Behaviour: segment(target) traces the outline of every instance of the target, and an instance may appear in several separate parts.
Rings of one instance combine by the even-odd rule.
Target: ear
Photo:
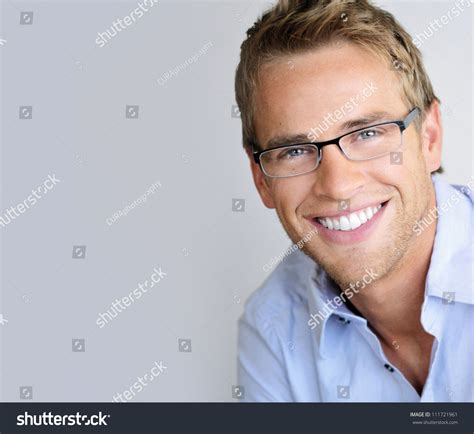
[[[274,209],[275,207],[272,195],[271,190],[267,182],[268,180],[260,168],[260,167],[254,160],[253,155],[251,151],[247,150],[247,154],[249,158],[252,174],[255,185],[264,204],[267,208]]]
[[[443,132],[442,123],[439,105],[439,102],[435,99],[425,114],[425,119],[423,122],[421,130],[422,150],[426,165],[430,173],[434,172],[441,166],[442,148],[442,136]]]

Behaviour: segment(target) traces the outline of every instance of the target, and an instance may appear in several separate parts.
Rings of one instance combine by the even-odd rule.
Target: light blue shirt
[[[274,271],[257,291],[248,300],[239,323],[239,340],[238,381],[244,401],[331,402],[473,402],[474,381],[473,375],[474,355],[473,256],[473,196],[470,188],[452,186],[433,175],[439,215],[433,251],[426,281],[425,296],[422,307],[421,322],[426,331],[435,337],[428,376],[421,397],[399,370],[389,362],[376,335],[369,328],[366,320],[350,311],[345,304],[325,308],[328,316],[312,329],[309,323],[312,313],[323,312],[328,300],[341,293],[324,271],[300,251],[290,254]]]

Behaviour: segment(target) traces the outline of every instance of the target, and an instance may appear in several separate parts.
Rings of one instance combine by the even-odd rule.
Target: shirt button
[[[350,323],[350,320],[347,319],[343,317],[338,317],[339,321],[340,321],[345,324],[346,324],[346,325]]]
[[[394,368],[389,365],[390,364],[385,364],[384,367],[390,372],[394,372]]]

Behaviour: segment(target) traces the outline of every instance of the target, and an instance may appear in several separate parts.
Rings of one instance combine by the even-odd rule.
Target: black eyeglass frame
[[[274,147],[267,149],[253,152],[253,156],[255,163],[257,163],[262,171],[266,176],[279,178],[280,176],[273,176],[266,174],[262,167],[260,159],[261,155],[276,149],[281,149],[289,147],[304,145],[314,145],[318,150],[318,161],[314,169],[300,174],[294,175],[281,176],[282,178],[301,175],[313,171],[318,167],[322,157],[321,149],[326,146],[335,144],[348,159],[352,161],[365,161],[377,158],[386,155],[394,150],[382,154],[368,159],[359,160],[355,160],[349,157],[341,146],[340,141],[342,138],[360,131],[388,124],[396,124],[400,129],[401,135],[405,129],[406,130],[413,121],[422,111],[417,107],[414,107],[403,120],[388,121],[364,127],[344,134],[336,138],[322,142],[309,142],[297,143]]]

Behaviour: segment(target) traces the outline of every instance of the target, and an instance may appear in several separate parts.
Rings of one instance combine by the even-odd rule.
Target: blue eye
[[[291,157],[297,157],[303,155],[306,151],[305,149],[301,148],[295,148],[291,149],[286,152],[286,156]]]
[[[288,160],[295,159],[302,156],[306,153],[307,153],[307,150],[303,148],[288,148],[290,149],[285,149],[278,152],[277,156],[278,160]]]
[[[301,162],[310,160],[314,158],[318,151],[315,147],[307,145],[296,146],[277,148],[272,150],[264,156],[266,159],[276,161],[283,163],[288,162]]]
[[[378,132],[374,129],[369,129],[367,130],[361,131],[358,138],[360,138],[364,140],[376,137],[378,134]]]

